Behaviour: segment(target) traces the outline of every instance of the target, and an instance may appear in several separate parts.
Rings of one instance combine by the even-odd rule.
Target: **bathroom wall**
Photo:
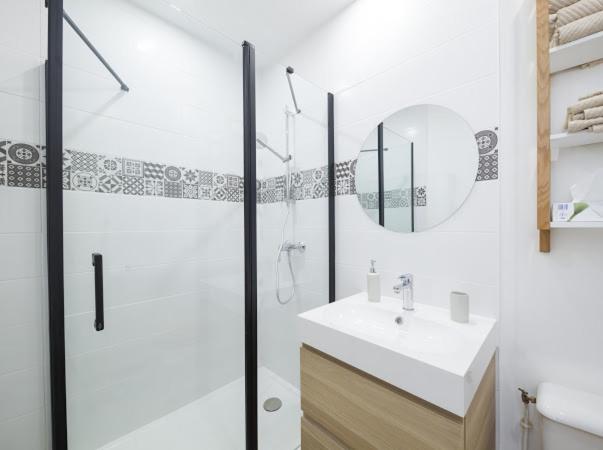
[[[290,53],[287,59],[303,77],[335,93],[336,145],[336,161],[341,162],[355,159],[364,140],[378,123],[397,110],[416,103],[438,104],[454,110],[464,117],[474,131],[489,130],[488,137],[499,133],[499,27],[498,4],[497,0],[452,2],[438,0],[401,2],[390,0],[358,0]],[[499,317],[500,265],[500,200],[497,157],[507,151],[505,144],[500,142],[487,159],[481,160],[480,175],[467,201],[453,217],[430,231],[410,235],[395,233],[379,228],[363,211],[353,191],[343,189],[336,199],[336,256],[337,298],[365,290],[369,259],[374,258],[381,273],[382,293],[393,296],[392,288],[399,273],[411,272],[415,275],[416,297],[419,301],[446,307],[450,290],[463,290],[470,294],[473,312],[494,317]],[[339,189],[345,167],[343,163],[336,182]]]
[[[94,448],[175,409],[243,375],[243,251],[241,92],[241,45],[210,35],[193,37],[125,1],[68,1],[64,7],[131,87],[125,94],[69,27],[65,26],[64,121],[64,195],[67,381],[71,443],[80,448]],[[0,51],[3,57],[0,86],[0,137],[3,153],[0,195],[4,213],[0,216],[0,300],[2,331],[0,350],[0,448],[45,448],[48,442],[47,390],[47,349],[44,241],[45,217],[40,160],[29,165],[24,151],[43,155],[44,145],[43,65],[45,52],[45,9],[41,1],[3,2],[2,11],[7,24],[0,34]],[[92,251],[104,254],[106,319],[104,332],[94,332]],[[19,154],[8,149],[19,143],[27,144]]]
[[[356,159],[362,143],[376,125],[390,114],[406,106],[419,103],[434,103],[453,109],[466,119],[474,131],[495,130],[498,126],[498,13],[496,1],[443,2],[439,1],[400,3],[392,0],[360,1],[354,3],[292,52],[289,57],[300,74],[336,94],[336,161]],[[450,220],[427,232],[413,235],[393,233],[379,228],[363,212],[355,195],[337,196],[337,296],[341,298],[364,289],[369,259],[374,258],[381,273],[383,293],[391,293],[397,275],[406,272],[415,273],[417,298],[433,304],[446,305],[450,289],[464,290],[470,292],[473,311],[492,316],[498,315],[498,181],[490,180],[476,183],[465,205]]]
[[[376,229],[360,213],[353,197],[337,198],[338,242],[338,297],[363,289],[365,267],[360,267],[369,254],[377,253],[386,242],[396,273],[407,270],[427,273],[432,290],[416,294],[423,300],[444,304],[449,283],[478,276],[489,288],[471,304],[474,309],[500,318],[501,345],[499,355],[499,448],[507,450],[520,449],[519,420],[523,411],[516,387],[521,386],[534,393],[539,382],[548,380],[603,394],[600,381],[603,370],[600,355],[602,305],[595,293],[600,292],[601,255],[603,251],[602,230],[555,230],[552,234],[552,254],[539,253],[536,226],[536,119],[535,0],[502,1],[497,14],[497,2],[406,2],[403,6],[387,0],[369,2],[359,0],[288,56],[300,74],[335,92],[339,135],[347,121],[359,129],[358,141],[371,130],[362,122],[363,112],[374,124],[401,105],[408,92],[435,90],[434,99],[447,94],[451,82],[467,71],[475,71],[476,86],[492,77],[488,72],[500,73],[500,107],[497,102],[497,80],[487,89],[495,97],[468,94],[460,103],[459,111],[468,118],[475,130],[475,124],[462,108],[481,109],[485,107],[495,116],[482,126],[499,125],[500,182],[477,183],[467,204],[441,229],[411,237],[413,241]],[[564,108],[576,98],[601,88],[602,65],[586,71],[570,71],[553,79],[552,114],[553,132],[561,132]],[[603,167],[602,154],[594,147],[563,152],[553,167],[553,197],[557,200],[570,200],[568,187],[596,167]],[[530,450],[540,449],[538,419],[533,417],[535,428],[530,437]],[[338,159],[348,158],[345,141],[338,137]],[[367,230],[365,235],[345,228],[360,221]],[[479,261],[479,268],[459,274],[471,261]],[[446,229],[459,224],[452,237],[443,243]],[[455,44],[462,45],[466,55],[453,53]],[[440,65],[434,70],[428,63],[431,54]],[[479,202],[481,209],[472,214],[472,206]],[[490,38],[475,38],[479,30]],[[494,42],[500,39],[500,59]],[[356,96],[366,86],[364,99]],[[392,273],[389,279],[383,288],[390,289]],[[439,266],[439,258],[445,258],[445,267]],[[386,83],[386,73],[396,74]],[[356,270],[356,278],[345,275]],[[439,248],[437,255],[428,252]],[[367,235],[373,239],[365,245]],[[477,47],[491,45],[491,49]]]
[[[515,0],[501,3],[501,82],[503,146],[510,150],[501,154],[501,318],[502,324],[501,379],[501,449],[520,449],[519,419],[523,413],[517,390],[518,385],[535,394],[538,382],[550,381],[602,394],[603,361],[601,355],[603,305],[600,300],[603,245],[603,229],[552,230],[551,254],[539,253],[536,225],[536,106],[535,0]],[[587,70],[575,70],[554,76],[552,84],[551,118],[552,132],[561,132],[566,107],[579,97],[601,89],[603,65]],[[553,163],[552,198],[559,201],[570,201],[569,186],[603,165],[603,145],[598,145],[587,148],[562,150],[557,161]],[[534,419],[535,429],[530,438],[530,450],[539,449],[539,422]]]

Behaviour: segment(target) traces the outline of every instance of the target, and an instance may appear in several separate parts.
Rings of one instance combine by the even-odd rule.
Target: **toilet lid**
[[[537,400],[537,409],[541,414],[549,419],[598,436],[603,437],[603,396],[568,388],[563,386],[545,382],[538,385]]]

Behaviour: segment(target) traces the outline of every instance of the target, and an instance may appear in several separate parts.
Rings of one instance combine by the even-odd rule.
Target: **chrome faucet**
[[[399,275],[398,279],[402,282],[399,284],[394,286],[393,289],[396,294],[402,293],[403,309],[407,311],[414,311],[413,279],[413,275],[409,273],[407,274]]]

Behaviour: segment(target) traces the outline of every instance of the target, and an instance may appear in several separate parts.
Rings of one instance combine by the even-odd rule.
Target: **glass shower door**
[[[126,92],[66,22],[64,27],[63,200],[65,275],[65,348],[68,440],[70,450],[107,448],[132,449],[245,449],[243,265],[243,199],[241,46],[214,34],[183,13],[176,16],[168,4],[119,0],[65,0],[65,10],[129,87]]]
[[[257,58],[256,90],[257,140],[256,150],[258,187],[257,212],[258,303],[257,309],[258,349],[258,397],[259,449],[264,450],[293,450],[300,446],[300,420],[299,339],[297,333],[297,314],[329,302],[328,238],[328,118],[327,93],[308,82],[287,67],[264,60],[260,52]]]

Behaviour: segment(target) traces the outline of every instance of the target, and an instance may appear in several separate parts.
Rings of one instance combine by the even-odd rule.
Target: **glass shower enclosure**
[[[329,206],[333,207],[332,168],[332,122],[327,107],[327,94],[283,66],[256,56],[252,44],[235,42],[181,11],[177,18],[165,3],[133,0],[67,0],[50,2],[47,74],[47,147],[48,265],[53,449],[296,449],[300,444],[299,359],[295,315],[332,299]]]

